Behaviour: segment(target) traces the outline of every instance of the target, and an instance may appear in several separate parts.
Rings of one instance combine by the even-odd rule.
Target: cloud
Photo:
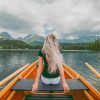
[[[50,31],[50,28],[55,30],[58,37],[69,37],[73,38],[73,37],[77,38],[78,36],[91,35],[100,35],[100,13],[100,0],[19,0],[0,0],[0,28],[3,28],[7,30],[11,30],[17,33],[15,35],[18,33],[22,34],[23,33],[34,33],[38,34],[43,35],[44,31],[44,25],[48,25],[49,28],[48,28]]]
[[[13,15],[6,12],[0,12],[0,26],[1,28],[5,28],[11,30],[22,32],[28,32],[26,31],[31,30],[32,26],[31,23],[28,22],[22,19],[17,18],[19,17]]]

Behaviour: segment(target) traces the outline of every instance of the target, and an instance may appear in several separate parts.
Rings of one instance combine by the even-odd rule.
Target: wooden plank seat
[[[19,80],[15,83],[11,89],[12,90],[14,90],[19,91],[17,90],[24,91],[31,91],[32,90],[32,86],[34,82],[34,80],[30,79],[22,79],[20,80]],[[40,91],[41,92],[47,92],[51,91],[58,92],[62,92],[63,90],[62,83],[61,82],[58,84],[54,85],[50,84],[48,85],[44,84],[40,79],[39,83],[38,92]],[[70,90],[87,90],[88,89],[80,80],[76,79],[66,79],[66,81],[69,86]]]

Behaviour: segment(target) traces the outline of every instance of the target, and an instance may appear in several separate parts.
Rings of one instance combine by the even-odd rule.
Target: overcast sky
[[[100,35],[100,0],[0,0],[0,32],[5,31],[9,32],[14,37],[19,37],[19,36],[23,37],[27,35],[28,34],[33,34],[35,33],[40,35],[44,35],[45,28],[43,27],[47,26],[47,30],[55,30],[58,37],[63,37],[71,39],[76,38],[79,36],[94,35]]]

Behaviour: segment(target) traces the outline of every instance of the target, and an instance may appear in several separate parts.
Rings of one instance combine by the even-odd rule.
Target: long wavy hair
[[[43,53],[46,54],[46,59],[48,63],[48,71],[49,73],[53,73],[57,71],[58,68],[62,66],[62,63],[64,63],[63,54],[62,56],[61,50],[61,46],[60,46],[58,41],[55,35],[51,34],[49,34],[45,39],[44,44],[42,50]]]

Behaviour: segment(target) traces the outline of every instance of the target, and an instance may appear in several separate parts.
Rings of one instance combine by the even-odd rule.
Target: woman
[[[39,66],[37,70],[37,73],[35,81],[32,87],[32,91],[36,92],[38,89],[38,83],[41,76],[41,78],[42,82],[46,84],[57,84],[60,82],[60,78],[61,79],[64,90],[70,91],[69,90],[69,88],[65,80],[64,71],[62,64],[64,62],[60,47],[58,42],[56,38],[53,34],[49,34],[46,38],[44,42],[43,48],[41,50],[40,48],[39,55]]]

